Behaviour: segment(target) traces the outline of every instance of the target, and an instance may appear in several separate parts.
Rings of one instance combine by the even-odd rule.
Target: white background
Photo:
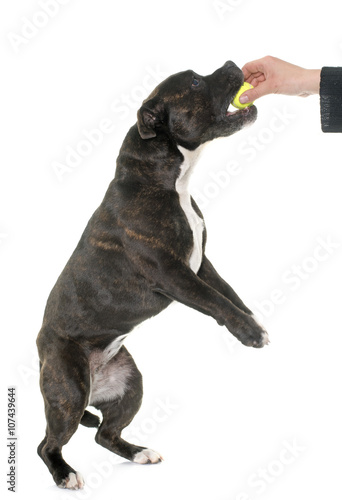
[[[212,319],[176,304],[132,333],[126,343],[144,377],[145,396],[142,408],[128,431],[134,441],[158,450],[166,460],[158,466],[137,466],[116,458],[93,441],[95,430],[80,428],[63,451],[67,461],[84,475],[88,488],[81,493],[58,490],[35,449],[44,436],[45,423],[42,398],[39,391],[35,343],[48,293],[77,243],[88,219],[101,201],[114,172],[117,153],[127,130],[135,121],[140,102],[164,76],[190,68],[201,74],[210,74],[230,58],[241,67],[245,62],[270,54],[309,68],[342,65],[341,7],[334,1],[319,2],[291,0],[280,4],[269,0],[222,0],[223,13],[214,0],[139,1],[69,0],[45,20],[39,0],[1,2],[1,200],[0,223],[2,368],[1,415],[1,490],[7,493],[6,386],[17,386],[18,477],[16,498],[112,498],[139,499],[210,498],[216,500],[335,498],[340,494],[341,406],[341,280],[342,264],[341,135],[321,133],[319,96],[307,98],[268,96],[258,101],[259,121],[234,137],[212,143],[203,155],[193,179],[193,194],[201,199],[208,231],[207,255],[218,270],[253,310],[262,315],[272,343],[261,351],[242,346]],[[105,118],[112,131],[60,180],[53,169],[54,162],[66,163],[67,150],[79,148],[85,132],[98,128]],[[32,20],[44,25],[16,47],[13,41]],[[226,176],[234,161],[234,175]]]

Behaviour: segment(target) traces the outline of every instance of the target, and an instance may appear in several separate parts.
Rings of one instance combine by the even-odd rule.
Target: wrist
[[[298,95],[305,97],[310,95],[319,94],[321,70],[304,69],[300,88],[300,92]]]

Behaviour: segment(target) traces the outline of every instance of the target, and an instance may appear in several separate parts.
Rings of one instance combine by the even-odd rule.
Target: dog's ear
[[[137,124],[139,133],[142,139],[149,139],[157,136],[156,128],[163,122],[165,114],[163,104],[152,99],[149,100],[144,102],[142,106],[139,110],[137,114]]]

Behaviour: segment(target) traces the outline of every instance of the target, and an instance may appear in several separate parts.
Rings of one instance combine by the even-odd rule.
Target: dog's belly
[[[49,297],[46,309],[46,316],[51,324],[62,330],[68,337],[82,339],[82,342],[91,341],[93,347],[103,345],[111,335],[122,335],[128,333],[137,325],[160,312],[170,304],[172,300],[163,295],[154,292],[141,276],[137,275],[123,260],[117,259],[117,269],[109,262],[107,267],[99,266],[97,253],[91,257],[83,252],[71,258],[67,267],[59,278]],[[118,270],[122,265],[122,271]]]
[[[128,361],[125,349],[120,350],[123,341],[126,335],[119,337],[104,350],[94,350],[90,355],[89,361],[90,369],[90,386],[89,405],[95,405],[104,401],[112,401],[123,396],[127,389],[132,370],[131,365]]]
[[[193,246],[189,261],[190,268],[196,273],[197,273],[201,265],[203,254],[203,241],[204,221],[195,211],[191,203],[191,197],[188,188],[189,179],[193,168],[197,160],[202,149],[202,146],[193,151],[190,151],[178,145],[178,148],[184,156],[184,160],[182,165],[180,174],[176,182],[176,189],[179,195],[180,204],[186,216],[192,232],[193,240]]]

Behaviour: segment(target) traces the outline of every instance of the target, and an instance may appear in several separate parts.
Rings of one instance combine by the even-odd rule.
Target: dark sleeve
[[[323,67],[321,72],[320,91],[321,122],[322,130],[324,132],[342,132],[342,67]]]

